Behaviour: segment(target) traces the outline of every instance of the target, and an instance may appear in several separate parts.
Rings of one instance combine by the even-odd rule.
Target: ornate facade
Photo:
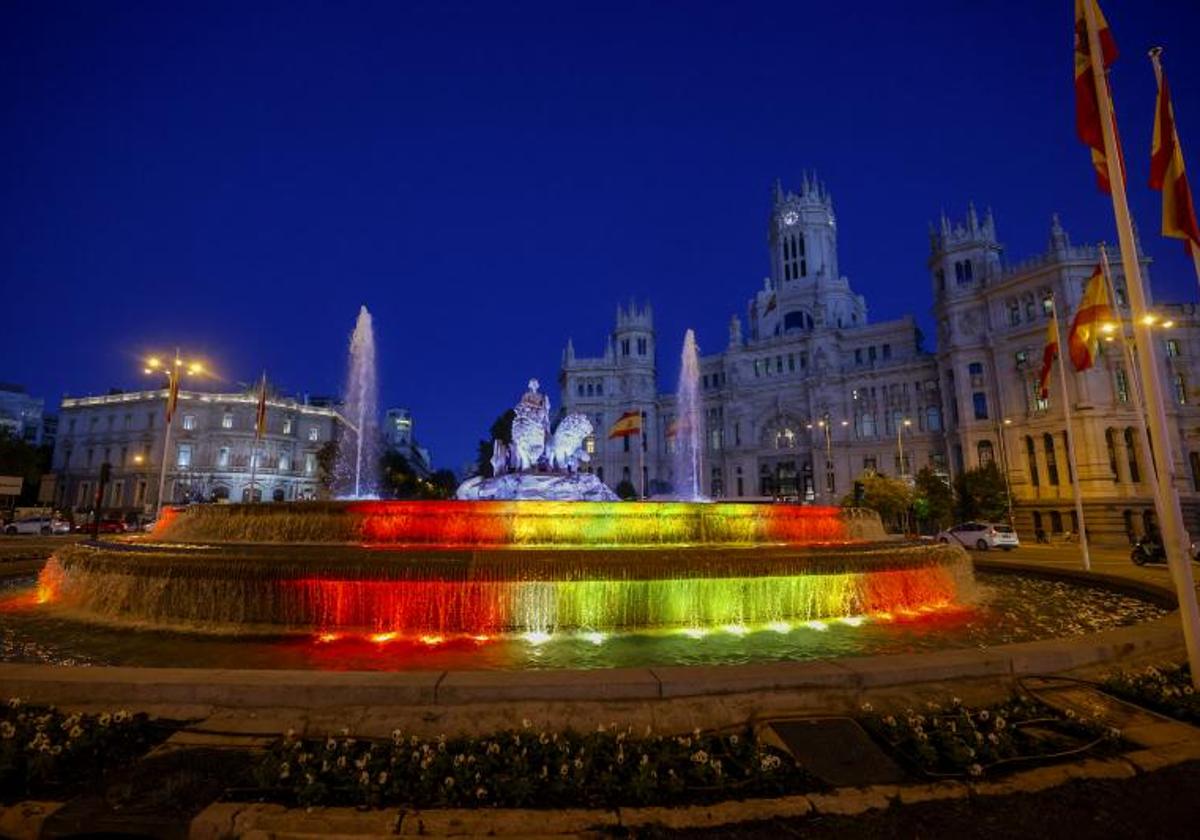
[[[1099,254],[1095,246],[1074,247],[1055,218],[1046,253],[1022,264],[1006,266],[990,211],[980,220],[973,207],[960,224],[943,218],[931,234],[930,273],[938,332],[937,351],[927,350],[913,317],[871,323],[865,301],[838,270],[837,219],[829,192],[815,178],[805,177],[794,193],[776,186],[767,231],[769,274],[747,304],[744,318],[732,316],[725,349],[701,358],[704,491],[716,498],[790,498],[813,503],[837,503],[865,470],[910,476],[926,465],[948,477],[992,459],[1008,474],[1020,531],[1072,532],[1073,498],[1057,384],[1049,400],[1038,400],[1034,387],[1053,298],[1060,301],[1064,333]],[[592,468],[613,488],[626,478],[652,495],[671,492],[675,395],[657,391],[656,336],[651,307],[632,304],[618,307],[615,327],[601,357],[580,357],[569,340],[559,369],[563,411],[587,413],[595,426]],[[1093,534],[1114,537],[1143,530],[1152,506],[1148,481],[1153,470],[1144,454],[1137,417],[1136,377],[1124,365],[1119,341],[1104,345],[1102,364],[1084,375],[1068,375],[1085,516]],[[1200,352],[1200,312],[1191,304],[1155,308],[1173,326],[1161,333],[1160,363],[1174,399],[1168,411],[1178,431],[1176,480],[1192,522],[1200,502],[1200,418],[1191,386],[1200,375],[1195,360]],[[626,411],[642,412],[645,433],[640,437],[606,440],[606,430]],[[1124,294],[1119,267],[1114,273],[1119,298]]]
[[[320,493],[318,451],[333,438],[337,427],[335,409],[284,398],[268,399],[266,435],[255,443],[256,393],[221,393],[181,391],[171,432],[164,497],[168,503],[202,500],[249,501],[254,471],[254,498],[277,501],[315,498]],[[58,478],[56,502],[60,508],[83,511],[93,508],[101,464],[108,462],[112,468],[102,507],[113,514],[141,515],[156,504],[163,453],[165,389],[63,399],[60,411],[60,430],[52,464]]]

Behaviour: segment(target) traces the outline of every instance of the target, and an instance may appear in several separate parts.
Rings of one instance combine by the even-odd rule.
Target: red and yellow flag
[[[1049,398],[1049,383],[1053,365],[1058,352],[1058,332],[1056,315],[1052,314],[1048,327],[1046,337],[1046,342],[1043,352],[1042,366],[1039,375],[1039,397],[1044,400]]]
[[[641,413],[638,411],[629,411],[622,414],[610,429],[608,435],[609,439],[632,436],[641,432]]]
[[[178,402],[179,389],[180,371],[177,367],[169,372],[169,383],[168,394],[165,413],[165,419],[168,426],[171,422]]]
[[[772,294],[768,301],[763,314],[768,314],[776,309],[777,303],[776,295]]]
[[[1115,320],[1108,293],[1108,287],[1102,266],[1098,264],[1087,283],[1083,297],[1068,334],[1068,351],[1075,370],[1081,372],[1091,368],[1095,363],[1103,325]]]
[[[1150,184],[1151,188],[1162,192],[1162,236],[1184,239],[1185,249],[1191,254],[1200,253],[1200,231],[1175,124],[1167,80],[1164,72],[1160,76],[1153,134]]]
[[[1102,55],[1099,71],[1103,74],[1116,60],[1118,52],[1115,42],[1106,20],[1096,0],[1075,0],[1075,35],[1074,60],[1076,107],[1076,129],[1079,140],[1089,147],[1098,185],[1102,193],[1111,194],[1099,104],[1095,79],[1097,68],[1091,53],[1087,25],[1085,4],[1091,4],[1098,31]],[[1108,96],[1108,78],[1104,75],[1104,90]],[[1114,114],[1113,121],[1114,138],[1118,135]],[[1124,173],[1123,157],[1120,164]]]
[[[267,385],[266,378],[264,373],[261,380],[259,388],[255,425],[255,433],[256,439],[260,439],[265,435],[267,428]]]

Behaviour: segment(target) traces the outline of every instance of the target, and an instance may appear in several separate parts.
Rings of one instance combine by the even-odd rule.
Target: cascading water
[[[334,473],[336,493],[342,498],[371,498],[376,496],[378,487],[378,429],[376,356],[372,317],[364,304],[360,310],[350,341],[347,380],[343,406],[343,426]]]
[[[701,438],[699,388],[700,377],[698,351],[693,330],[689,328],[685,334],[681,359],[681,366],[676,396],[677,425],[675,460],[676,497],[683,500],[694,501],[706,500],[701,491]]]

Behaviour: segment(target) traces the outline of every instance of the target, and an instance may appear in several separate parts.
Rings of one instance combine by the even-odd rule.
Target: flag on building
[[[1086,285],[1083,298],[1073,320],[1068,336],[1068,347],[1069,355],[1075,370],[1080,372],[1090,369],[1095,363],[1098,352],[1100,338],[1103,326],[1114,321],[1114,315],[1109,298],[1108,285],[1102,266],[1098,264]]]
[[[1044,400],[1049,398],[1049,384],[1052,368],[1058,352],[1058,332],[1056,315],[1052,313],[1046,336],[1046,342],[1043,352],[1042,365],[1039,374],[1039,397]]]
[[[763,314],[768,314],[776,309],[777,303],[776,297],[773,293],[768,301]]]
[[[255,428],[255,433],[256,439],[260,439],[266,434],[267,426],[267,383],[264,371],[259,387],[258,400],[256,413]]]
[[[1115,62],[1118,52],[1112,33],[1096,0],[1075,0],[1075,35],[1074,58],[1076,106],[1076,129],[1079,140],[1089,147],[1098,185],[1102,193],[1111,194],[1095,76],[1098,69],[1091,53],[1086,16],[1086,4],[1091,4],[1096,22],[1102,55],[1099,70],[1102,75]],[[1116,138],[1117,128],[1114,115],[1113,132]],[[1107,76],[1104,76],[1104,89],[1108,90]],[[1123,158],[1120,162],[1124,173]]]
[[[665,433],[665,438],[668,440],[673,440],[678,437],[680,430],[680,424],[678,419],[674,419],[668,424]]]
[[[1185,248],[1191,255],[1200,254],[1200,231],[1176,127],[1166,76],[1164,71],[1160,76],[1153,134],[1150,183],[1151,188],[1162,192],[1162,236],[1184,239]]]
[[[180,370],[177,368],[169,371],[169,384],[165,415],[166,423],[170,424],[174,415],[178,400],[179,392]]]
[[[632,436],[641,432],[641,413],[638,411],[629,411],[622,414],[610,429],[608,435],[609,439]]]

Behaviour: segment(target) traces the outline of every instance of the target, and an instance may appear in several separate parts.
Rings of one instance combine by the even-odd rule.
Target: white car
[[[1015,531],[1009,525],[977,522],[966,522],[939,533],[937,540],[942,543],[956,543],[968,548],[975,548],[980,550],[999,549],[1006,551],[1019,547],[1019,540]]]
[[[15,520],[4,527],[4,533],[9,535],[26,534],[39,534],[43,535],[58,534],[65,534],[70,532],[70,525],[65,521],[49,517],[29,517]]]

